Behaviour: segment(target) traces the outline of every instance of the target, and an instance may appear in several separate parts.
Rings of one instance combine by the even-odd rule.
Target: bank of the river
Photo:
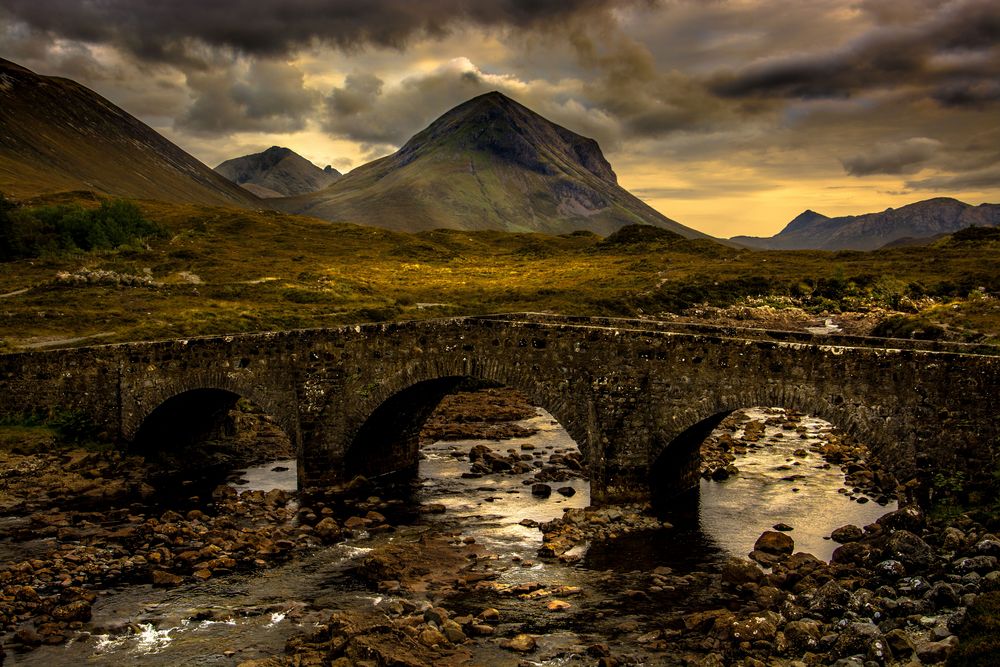
[[[349,487],[307,497],[278,488],[292,461],[261,466],[199,498],[172,492],[170,508],[161,505],[144,461],[108,452],[2,453],[0,484],[0,626],[7,665],[97,664],[340,665],[578,664],[717,665],[936,664],[961,647],[967,610],[1000,591],[1000,540],[967,517],[932,522],[912,506],[836,531],[831,563],[796,549],[805,520],[769,530],[741,553],[720,545],[710,525],[689,526],[686,517],[635,506],[592,509],[579,455],[565,432],[514,394],[491,390],[450,400],[425,444],[418,482],[393,491],[359,479]],[[861,449],[828,433],[813,434],[805,417],[775,411],[733,418],[707,444],[705,474],[718,488],[755,474],[753,460],[768,452],[779,458],[769,468],[788,465],[773,481],[774,487],[805,497],[809,473],[832,472],[844,487],[839,495],[849,507],[887,511],[883,474],[864,463]],[[802,444],[802,453],[777,453],[782,439]],[[655,554],[632,548],[653,544]]]

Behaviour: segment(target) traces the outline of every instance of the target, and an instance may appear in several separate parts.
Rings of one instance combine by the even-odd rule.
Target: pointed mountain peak
[[[287,147],[273,146],[261,152],[227,160],[215,167],[215,171],[232,181],[249,189],[259,196],[266,198],[304,194],[325,188],[341,175],[330,167],[329,170],[321,169]]]
[[[262,152],[263,155],[274,156],[279,156],[283,157],[296,154],[290,149],[285,147],[281,147],[274,145]]]
[[[552,176],[560,173],[570,177],[588,173],[612,184],[617,184],[617,177],[595,141],[550,121],[500,92],[494,91],[473,98],[451,109],[409,140],[395,156],[404,164],[426,154],[444,151],[454,153],[469,151],[488,154],[501,162],[517,165],[536,173]]]
[[[584,137],[547,119],[500,92],[492,91],[468,100],[445,112],[392,154],[356,168],[324,190],[275,203],[284,210],[336,220],[355,222],[404,231],[418,231],[438,229],[497,229],[516,232],[568,233],[585,230],[606,236],[627,225],[642,224],[672,230],[690,239],[706,235],[670,220],[622,188],[595,140]]]
[[[781,233],[796,231],[810,227],[829,219],[828,216],[818,213],[809,208],[801,213],[788,223]]]

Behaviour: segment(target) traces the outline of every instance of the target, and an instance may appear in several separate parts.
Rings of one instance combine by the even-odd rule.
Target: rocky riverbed
[[[361,479],[318,496],[221,484],[207,493],[163,492],[152,485],[148,462],[113,452],[0,453],[0,632],[7,661],[13,664],[68,664],[72,662],[177,664],[196,654],[199,663],[264,667],[283,665],[803,665],[939,664],[962,648],[971,608],[1000,593],[1000,539],[967,516],[934,521],[907,505],[866,525],[838,527],[831,563],[795,549],[795,530],[767,530],[748,552],[671,566],[630,559],[624,550],[616,562],[597,567],[585,557],[588,547],[676,534],[670,519],[643,506],[589,508],[584,471],[568,437],[515,394],[490,389],[453,399],[431,422],[418,491],[411,497]],[[741,465],[777,431],[799,439],[802,416],[773,411],[760,417],[734,415],[706,443],[704,475],[714,478],[720,468],[738,477]],[[863,447],[830,434],[790,457],[788,475],[807,474],[808,466],[844,466],[843,495],[876,503],[887,498],[889,478],[865,462]],[[175,636],[217,633],[179,653],[170,653],[168,617]],[[113,615],[107,610],[131,605],[147,611]],[[143,653],[115,653],[140,642],[149,640]],[[248,637],[235,641],[222,633],[230,626]]]

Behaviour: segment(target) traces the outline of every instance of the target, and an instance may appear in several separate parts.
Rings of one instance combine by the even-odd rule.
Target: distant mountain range
[[[228,160],[215,167],[216,172],[262,198],[273,198],[306,194],[325,188],[341,177],[341,173],[330,166],[321,169],[288,148],[273,146],[265,151]]]
[[[955,199],[941,197],[914,203],[896,209],[890,208],[882,212],[833,218],[808,210],[797,216],[779,233],[771,237],[735,236],[731,241],[753,248],[774,249],[871,250],[893,245],[915,245],[917,240],[951,233],[970,226],[1000,227],[1000,204],[970,205]]]
[[[630,224],[650,225],[691,238],[711,238],[662,215],[617,184],[617,177],[595,141],[553,123],[500,93],[483,94],[450,110],[404,144],[397,152],[362,166],[343,176],[330,167],[322,170],[288,149],[279,147],[223,162],[213,171],[137,119],[94,92],[70,80],[39,75],[0,58],[0,192],[18,199],[66,191],[89,191],[123,197],[184,203],[277,209],[334,220],[412,232],[442,228],[559,234],[587,230],[606,236]],[[871,250],[887,246],[912,245],[971,226],[1000,227],[1000,204],[972,206],[952,198],[936,198],[877,213],[831,218],[807,209],[772,238],[737,236],[730,241],[753,248],[782,249]]]
[[[219,175],[137,119],[89,89],[70,80],[38,75],[9,61],[0,59],[0,191],[12,197],[27,197],[64,191],[84,190],[126,197],[174,202],[259,207],[258,198]]]
[[[667,218],[618,185],[616,175],[595,141],[551,122],[500,93],[492,92],[472,99],[452,109],[410,139],[397,152],[354,169],[327,188],[313,193],[271,202],[273,206],[295,213],[410,232],[441,228],[561,234],[581,230],[607,235],[628,224],[647,224],[674,231],[688,238],[709,237]]]

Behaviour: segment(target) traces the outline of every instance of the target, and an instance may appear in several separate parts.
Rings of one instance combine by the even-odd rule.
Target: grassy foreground
[[[1000,333],[1000,235],[994,230],[971,230],[923,247],[897,248],[873,252],[755,251],[728,247],[706,240],[689,240],[652,228],[628,228],[605,239],[586,232],[560,236],[490,232],[433,231],[413,235],[264,211],[136,201],[142,215],[166,233],[132,240],[112,249],[47,251],[37,258],[0,262],[0,350],[335,325],[348,323],[518,311],[547,311],[583,315],[645,316],[734,322],[752,326],[795,326],[850,312],[864,332],[998,342]],[[69,193],[21,204],[21,211],[58,204],[96,208],[101,200],[88,193]]]

